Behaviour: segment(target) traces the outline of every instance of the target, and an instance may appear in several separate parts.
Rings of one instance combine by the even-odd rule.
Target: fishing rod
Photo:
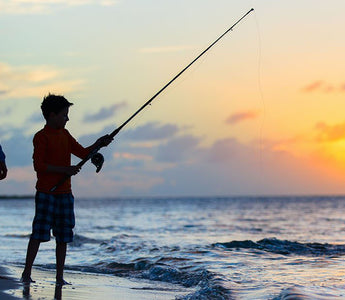
[[[109,136],[110,138],[114,138],[125,126],[160,94],[171,84],[179,77],[191,66],[202,56],[208,51],[221,39],[238,24],[248,15],[255,10],[252,8],[246,13],[228,29],[211,44],[183,69],[164,86],[153,96],[146,102],[131,116],[120,126],[110,133]],[[96,147],[89,153],[87,157],[80,161],[76,166],[82,167],[90,158],[92,163],[96,166],[96,172],[98,173],[101,169],[103,165],[104,159],[103,155],[97,152],[104,146],[102,145]],[[68,179],[71,175],[67,175],[59,181],[50,191],[53,192]]]

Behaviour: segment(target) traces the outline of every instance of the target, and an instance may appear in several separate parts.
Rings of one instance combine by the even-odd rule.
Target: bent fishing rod
[[[110,138],[114,138],[127,124],[147,106],[159,95],[179,77],[190,67],[201,57],[207,52],[221,39],[246,17],[248,15],[255,10],[252,8],[246,13],[228,29],[212,43],[193,60],[164,86],[153,96],[146,102],[131,116],[120,126],[113,131],[109,135]],[[88,156],[81,160],[77,165],[81,168],[87,161],[91,159],[91,161],[96,167],[97,174],[101,169],[104,161],[104,158],[102,154],[97,152],[104,146],[101,145],[94,148],[88,155]],[[60,186],[70,177],[70,175],[67,175],[61,179],[50,191],[52,192],[56,190]]]

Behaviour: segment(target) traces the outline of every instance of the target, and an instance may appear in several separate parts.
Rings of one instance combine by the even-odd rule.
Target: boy
[[[41,242],[45,242],[50,240],[50,230],[53,229],[53,234],[56,240],[56,283],[59,285],[69,284],[63,279],[63,271],[65,262],[67,243],[72,242],[73,238],[73,229],[75,224],[74,213],[74,198],[72,194],[70,177],[55,190],[51,192],[52,187],[56,185],[63,177],[76,175],[80,171],[80,167],[76,166],[71,166],[71,153],[82,159],[86,157],[95,147],[103,147],[108,145],[113,139],[107,135],[100,138],[92,145],[87,148],[82,147],[70,134],[65,128],[66,122],[70,119],[68,118],[69,106],[74,105],[62,96],[50,94],[44,98],[41,107],[46,123],[43,129],[36,133],[33,139],[33,163],[37,176],[35,203],[35,215],[32,227],[32,232],[28,246],[25,266],[22,276],[22,282],[27,283],[34,282],[31,278],[31,270]]]
[[[5,161],[6,156],[5,155],[2,149],[1,144],[0,147],[0,180],[2,180],[6,178],[7,174],[7,167]]]

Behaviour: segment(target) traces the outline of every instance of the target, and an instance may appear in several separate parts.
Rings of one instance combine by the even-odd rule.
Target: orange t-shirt
[[[43,129],[36,133],[33,139],[34,152],[33,153],[33,162],[34,168],[37,174],[36,190],[40,192],[56,194],[67,193],[71,193],[71,180],[69,178],[53,192],[49,191],[66,175],[59,173],[51,172],[47,172],[47,165],[60,166],[71,166],[71,153],[82,159],[86,157],[89,152],[89,148],[85,148],[76,141],[66,129],[54,129],[46,125]]]

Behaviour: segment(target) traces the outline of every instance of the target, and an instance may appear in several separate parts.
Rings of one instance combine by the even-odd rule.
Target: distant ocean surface
[[[172,283],[178,286],[191,287],[193,292],[177,299],[304,299],[345,299],[345,197],[231,197],[139,198],[95,199],[76,199],[75,204],[76,219],[75,240],[69,247],[66,262],[66,269],[82,272],[104,273],[129,278],[139,278]],[[23,265],[34,212],[34,199],[9,199],[0,201],[1,224],[0,229],[0,263]],[[35,264],[43,268],[55,268],[55,241],[41,245]]]

